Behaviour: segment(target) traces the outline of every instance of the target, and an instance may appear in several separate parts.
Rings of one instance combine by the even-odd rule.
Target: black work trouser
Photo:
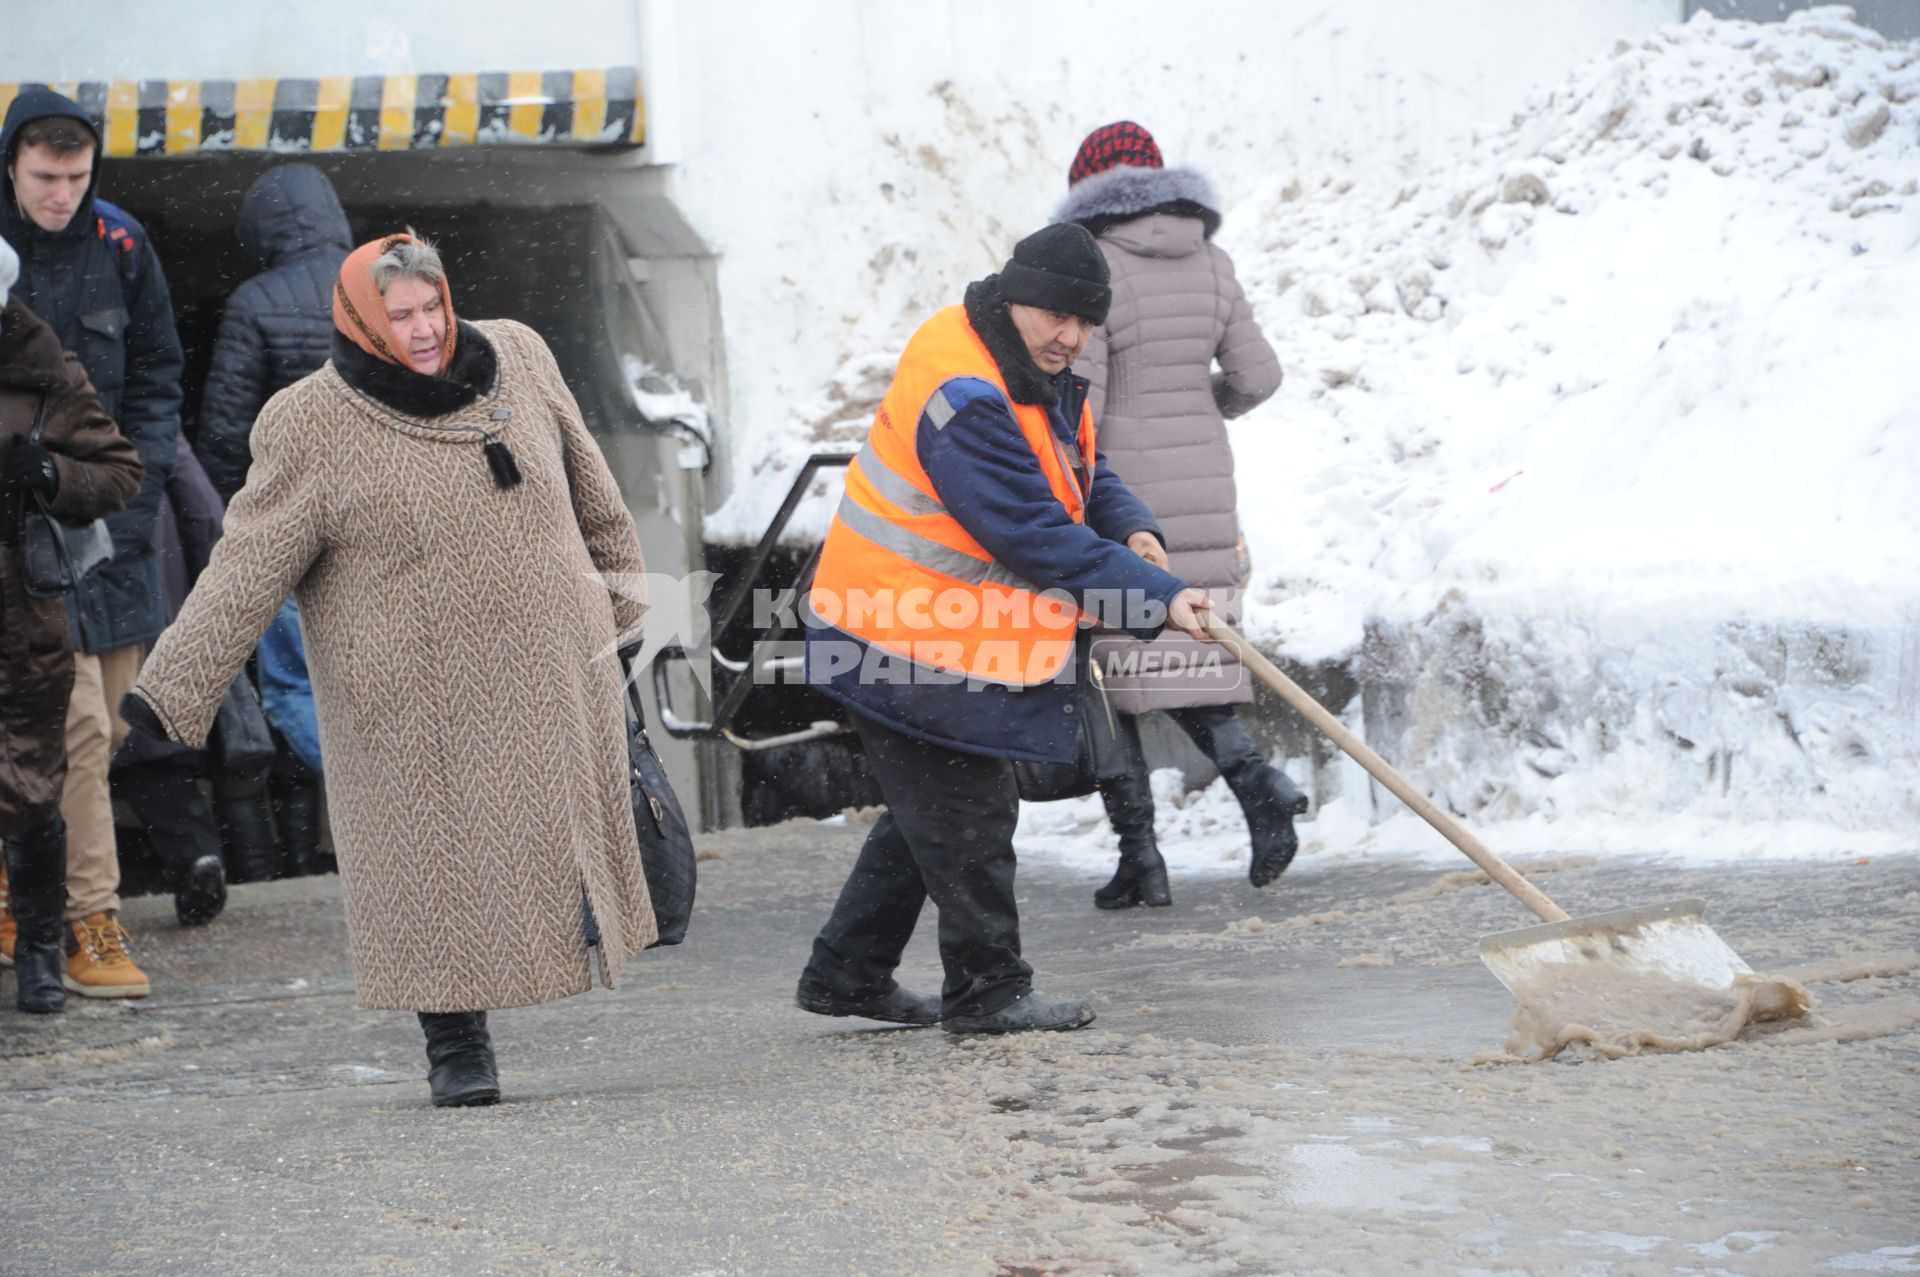
[[[943,1014],[986,1014],[1000,1009],[1031,989],[1032,969],[1021,957],[1014,883],[1016,862],[1012,840],[1018,813],[1018,797],[1010,762],[934,746],[854,715],[871,770],[888,807],[870,832],[830,917],[816,939],[803,981],[824,993],[851,999],[887,992],[925,900],[931,898],[938,911],[939,948],[944,971]]]

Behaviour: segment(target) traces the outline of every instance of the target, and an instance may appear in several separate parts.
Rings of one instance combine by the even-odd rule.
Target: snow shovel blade
[[[1706,923],[1701,899],[1684,899],[1656,905],[1580,917],[1484,936],[1479,944],[1482,961],[1523,1006],[1559,990],[1583,971],[1601,970],[1631,981],[1666,981],[1715,993],[1731,990],[1740,976],[1752,976],[1752,969]]]

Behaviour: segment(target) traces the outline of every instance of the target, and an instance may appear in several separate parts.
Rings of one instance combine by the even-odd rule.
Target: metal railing
[[[777,619],[765,635],[753,635],[746,660],[730,660],[722,651],[722,642],[749,608],[762,574],[776,552],[781,537],[816,476],[822,469],[843,468],[852,460],[853,453],[820,453],[809,456],[716,616],[705,655],[716,693],[712,719],[703,721],[682,717],[672,705],[671,665],[677,661],[692,668],[697,657],[683,646],[664,647],[655,655],[650,668],[656,705],[664,730],[679,740],[723,738],[742,750],[765,750],[836,735],[851,730],[843,721],[819,720],[800,730],[761,737],[745,736],[733,728],[760,675],[789,668],[794,656],[760,656],[763,645],[777,644],[797,627]],[[775,618],[794,615],[795,604],[809,586],[823,547],[815,545],[793,585],[774,607]]]

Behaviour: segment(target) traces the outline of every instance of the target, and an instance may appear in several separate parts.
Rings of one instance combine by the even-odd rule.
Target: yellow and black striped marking
[[[344,76],[309,79],[96,81],[75,83],[0,83],[0,114],[23,88],[51,88],[74,99],[100,126],[108,157],[169,156],[222,151],[319,152],[430,149],[495,144],[595,145],[634,146],[645,142],[645,111],[636,67],[586,70]]]

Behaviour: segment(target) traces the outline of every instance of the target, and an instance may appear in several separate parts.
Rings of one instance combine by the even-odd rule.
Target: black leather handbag
[[[654,946],[675,945],[685,940],[695,895],[698,866],[690,828],[658,755],[651,745],[632,677],[625,682],[625,704],[628,722],[631,797],[639,853],[657,923],[658,937]]]
[[[73,524],[50,513],[45,496],[35,491],[32,503],[22,503],[20,517],[20,547],[24,586],[28,594],[38,597],[53,597],[70,592],[89,571],[112,557],[112,540],[104,520],[96,519],[84,524]],[[44,430],[49,397],[43,396],[27,440],[38,445]]]

